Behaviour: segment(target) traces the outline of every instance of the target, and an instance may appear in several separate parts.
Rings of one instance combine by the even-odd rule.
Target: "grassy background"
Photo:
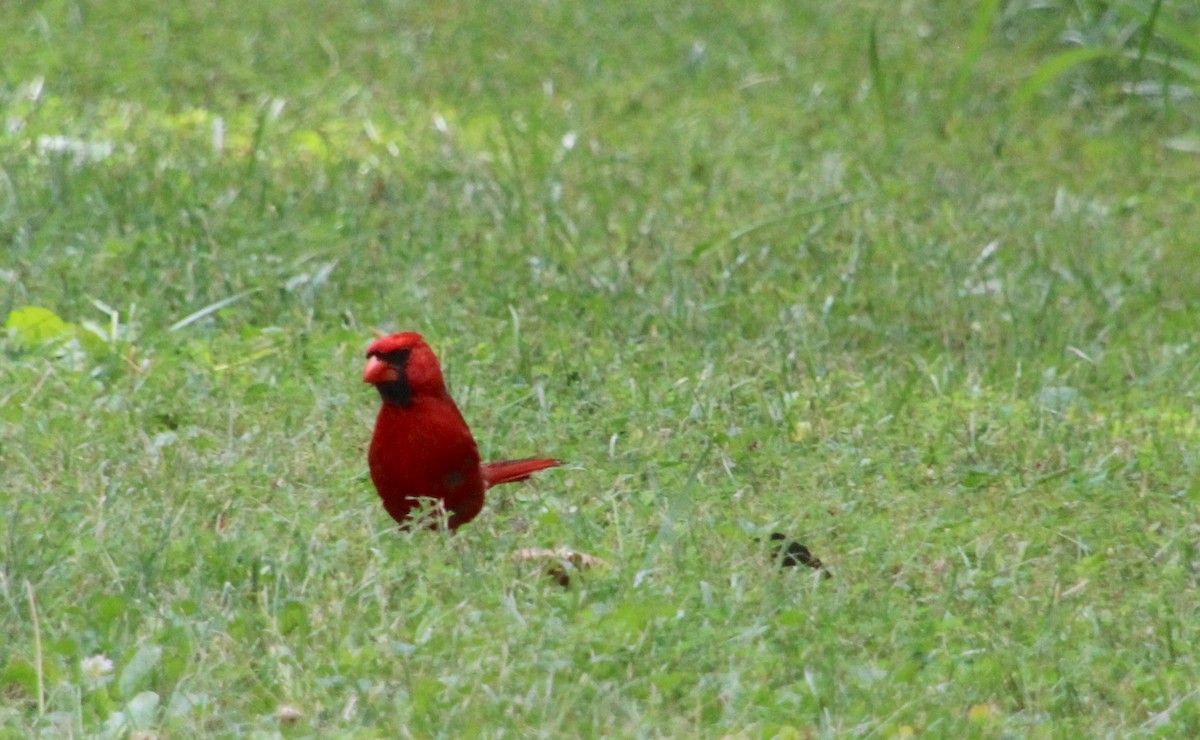
[[[1195,95],[1126,95],[1143,70],[1124,58],[1071,69],[1020,95],[1068,33],[1097,29],[1078,4],[812,3],[624,3],[188,2],[12,2],[0,33],[0,315],[6,317],[0,385],[0,733],[75,734],[425,736],[439,734],[812,736],[1200,734],[1198,442],[1200,159],[1185,146],[1200,124]],[[437,352],[486,458],[554,454],[572,465],[493,492],[484,514],[456,537],[396,532],[366,478],[365,449],[378,399],[358,378],[373,330],[422,330]],[[571,545],[612,562],[564,590],[510,556],[518,547]],[[801,538],[833,569],[833,580],[773,568],[756,538],[776,529]],[[87,672],[81,661],[102,654],[114,663],[110,675]],[[34,325],[25,306],[45,307],[62,321]],[[1165,4],[1173,23],[1199,23],[1193,10]]]

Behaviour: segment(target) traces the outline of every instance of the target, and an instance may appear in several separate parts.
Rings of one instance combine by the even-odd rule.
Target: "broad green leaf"
[[[8,316],[5,326],[12,338],[20,344],[35,345],[69,335],[73,332],[72,327],[51,310],[38,306],[27,306],[13,310]]]
[[[130,696],[146,678],[162,656],[162,648],[155,644],[145,644],[140,647],[126,666],[121,675],[118,686],[121,696]]]

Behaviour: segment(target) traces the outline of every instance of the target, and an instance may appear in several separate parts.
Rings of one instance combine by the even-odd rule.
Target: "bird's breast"
[[[437,498],[449,501],[481,494],[484,488],[477,447],[468,427],[451,400],[447,405],[415,400],[406,407],[384,403],[378,416],[368,456],[372,479],[382,498]]]

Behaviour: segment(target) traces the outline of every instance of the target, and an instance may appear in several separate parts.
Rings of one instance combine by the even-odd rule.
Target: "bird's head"
[[[385,402],[405,406],[410,404],[414,396],[445,394],[444,382],[436,356],[420,335],[412,331],[378,338],[368,348],[366,354],[367,359],[363,380],[376,386]]]

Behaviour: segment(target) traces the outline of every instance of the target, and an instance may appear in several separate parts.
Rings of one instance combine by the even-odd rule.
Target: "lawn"
[[[1188,2],[1010,2],[471,2],[53,0],[9,3],[0,32],[0,627],[0,736],[707,737],[1200,736],[1200,98],[1200,17]],[[423,332],[487,459],[555,455],[567,466],[491,492],[484,513],[456,534],[399,531],[378,503],[364,459],[379,396],[361,381],[364,348],[378,332]],[[609,566],[572,574],[568,588],[513,553],[560,545],[601,557]],[[772,531],[806,543],[834,577],[771,560]]]

